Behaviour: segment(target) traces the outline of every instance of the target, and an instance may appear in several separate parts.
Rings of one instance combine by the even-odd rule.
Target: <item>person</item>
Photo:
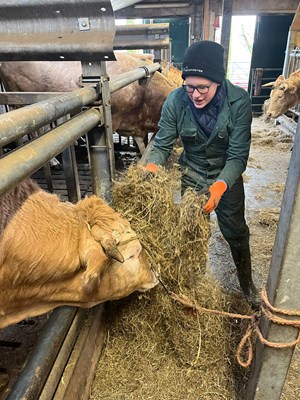
[[[213,41],[203,40],[192,44],[187,49],[184,55],[182,70],[183,85],[169,94],[163,106],[158,130],[145,169],[153,173],[165,164],[179,136],[184,148],[179,160],[182,176],[181,181],[182,193],[189,187],[194,188],[200,195],[207,187],[209,194],[209,198],[203,209],[207,214],[215,211],[220,229],[230,248],[234,262],[236,266],[239,283],[245,297],[255,310],[259,309],[258,292],[253,282],[252,276],[249,240],[249,229],[246,223],[244,214],[245,204],[245,198],[242,174],[246,168],[250,148],[252,115],[250,98],[245,90],[233,84],[225,78],[224,59],[224,48],[219,44]]]

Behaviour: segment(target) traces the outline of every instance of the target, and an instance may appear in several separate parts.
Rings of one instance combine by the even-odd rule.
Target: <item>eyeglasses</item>
[[[193,94],[196,89],[199,94],[206,94],[208,93],[210,88],[213,83],[212,81],[209,85],[201,85],[195,86],[187,84],[182,84],[183,89],[189,94]]]

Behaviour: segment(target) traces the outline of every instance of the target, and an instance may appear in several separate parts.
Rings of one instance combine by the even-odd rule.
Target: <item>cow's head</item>
[[[96,296],[91,300],[97,303],[107,300],[115,300],[127,296],[135,291],[143,292],[152,288],[158,284],[158,279],[155,272],[151,268],[149,264],[147,255],[135,233],[130,229],[128,229],[121,234],[118,247],[124,259],[124,263],[122,263],[112,258],[110,265],[104,272],[102,276],[96,293],[92,294]]]
[[[272,89],[270,94],[270,98],[264,103],[263,108],[264,115],[268,118],[276,118],[288,111],[291,107],[295,105],[296,96],[297,88],[294,83],[294,82],[288,79],[285,79],[283,75],[280,75],[276,81],[262,86],[272,85]]]
[[[1,235],[0,270],[0,329],[29,317],[39,315],[59,306],[68,305],[83,307],[90,307],[108,300],[115,300],[127,296],[135,291],[145,291],[157,285],[158,281],[156,274],[152,271],[140,240],[127,221],[112,209],[102,200],[94,196],[82,200],[75,205],[61,202],[58,197],[40,190],[30,195],[15,214]],[[44,207],[53,212],[46,215]],[[42,225],[43,218],[48,221]]]

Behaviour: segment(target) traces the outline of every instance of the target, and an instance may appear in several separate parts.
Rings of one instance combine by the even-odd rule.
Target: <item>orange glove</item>
[[[145,170],[149,172],[154,173],[158,172],[159,168],[156,164],[152,163],[150,163],[145,166]]]
[[[213,211],[218,205],[222,196],[227,189],[227,185],[224,181],[218,180],[220,181],[217,181],[209,187],[210,197],[206,204],[204,205],[203,210],[207,213],[209,213]]]

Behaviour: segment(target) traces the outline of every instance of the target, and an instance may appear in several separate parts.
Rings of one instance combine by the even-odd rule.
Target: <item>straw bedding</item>
[[[201,211],[206,197],[198,197],[194,191],[187,191],[180,202],[179,173],[175,168],[169,171],[163,169],[153,177],[148,175],[141,167],[131,166],[126,174],[114,187],[113,196],[113,207],[128,219],[140,238],[147,252],[152,266],[160,276],[162,284],[146,293],[136,293],[121,301],[108,303],[106,309],[109,329],[105,349],[99,363],[90,399],[113,400],[127,400],[131,399],[148,400],[172,400],[176,399],[195,400],[241,399],[245,389],[248,371],[239,366],[235,359],[236,348],[245,329],[245,322],[208,314],[198,314],[171,299],[169,292],[185,295],[202,306],[213,309],[238,312],[250,312],[244,300],[234,298],[221,292],[219,285],[213,280],[206,268],[209,238],[209,218]]]

